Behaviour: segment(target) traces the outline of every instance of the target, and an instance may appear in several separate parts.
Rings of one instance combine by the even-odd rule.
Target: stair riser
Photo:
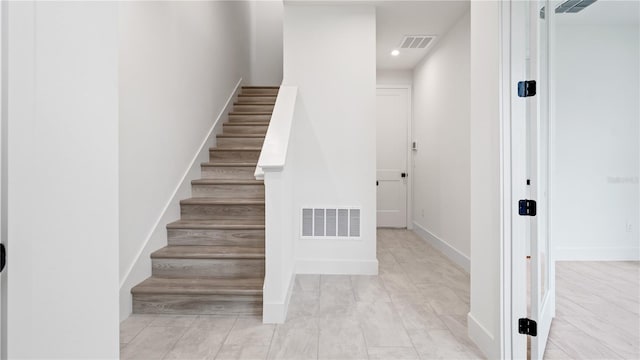
[[[199,295],[145,294],[133,294],[133,313],[140,314],[168,314],[201,315],[260,315],[262,312],[262,296],[235,296],[231,297],[216,295]]]
[[[215,167],[207,166],[202,168],[201,174],[203,178],[208,179],[255,179],[254,172],[255,174],[255,167]]]
[[[264,221],[265,214],[264,205],[238,205],[234,204],[224,205],[201,205],[181,204],[181,218],[185,220],[231,220],[240,218],[240,219]]]
[[[168,229],[168,245],[195,245],[218,246],[235,246],[264,247],[265,231],[262,229],[256,230],[252,229]]]
[[[258,134],[262,135],[266,134],[269,125],[229,125],[225,124],[223,127],[223,134]]]
[[[265,195],[264,185],[212,185],[194,184],[192,187],[192,197],[214,197],[218,199],[264,199]]]
[[[254,104],[235,104],[233,108],[234,113],[235,112],[272,112],[274,107],[274,105]]]
[[[243,88],[241,92],[241,94],[246,95],[277,95],[279,89],[255,89]]]
[[[242,147],[256,147],[261,148],[264,142],[264,137],[258,138],[229,138],[223,137],[217,139],[217,148]]]
[[[229,115],[229,120],[234,123],[237,122],[245,122],[262,121],[266,121],[266,122],[270,121],[272,115],[268,114],[266,115]]]
[[[260,151],[219,151],[211,150],[210,153],[210,162],[235,163],[257,163],[259,157]]]
[[[169,278],[202,278],[206,277],[225,278],[237,278],[264,277],[264,259],[152,259],[152,272],[153,276]]]
[[[239,96],[237,100],[237,102],[242,103],[256,103],[271,104],[275,104],[276,98],[275,96]]]

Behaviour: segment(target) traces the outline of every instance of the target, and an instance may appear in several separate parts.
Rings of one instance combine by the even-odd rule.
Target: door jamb
[[[409,231],[413,229],[413,152],[411,148],[412,140],[413,113],[412,110],[412,85],[407,84],[397,85],[377,84],[375,89],[398,89],[407,90],[407,112],[408,116],[407,123],[407,148],[406,167],[407,171],[406,208],[406,227]]]

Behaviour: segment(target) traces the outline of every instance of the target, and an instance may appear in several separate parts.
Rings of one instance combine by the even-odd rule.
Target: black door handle
[[[407,173],[403,172],[402,174],[401,172],[401,177],[404,178],[407,176]]]
[[[379,181],[376,181],[376,186],[380,185],[379,184]]]
[[[6,262],[6,250],[4,244],[0,244],[0,272],[5,268]]]

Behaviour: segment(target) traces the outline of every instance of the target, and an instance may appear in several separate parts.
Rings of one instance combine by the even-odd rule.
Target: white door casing
[[[376,149],[377,169],[376,175],[377,189],[377,227],[405,228],[408,226],[408,207],[409,180],[411,174],[408,173],[410,117],[410,91],[408,87],[386,87],[378,86],[377,93],[376,137],[377,141]]]

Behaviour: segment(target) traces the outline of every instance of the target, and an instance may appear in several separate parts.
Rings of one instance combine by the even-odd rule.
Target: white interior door
[[[537,94],[528,99],[527,126],[528,144],[527,149],[529,189],[529,198],[536,201],[536,215],[530,217],[529,246],[530,255],[529,268],[530,279],[529,286],[529,318],[536,321],[537,335],[531,337],[531,359],[543,359],[552,320],[555,314],[555,263],[551,255],[549,241],[549,169],[550,89],[550,23],[553,19],[555,6],[547,0],[529,1],[529,46],[528,67],[529,79],[536,80]]]
[[[408,152],[409,106],[409,89],[405,88],[377,88],[377,180],[377,227],[407,228],[407,200],[408,178],[407,168]]]

